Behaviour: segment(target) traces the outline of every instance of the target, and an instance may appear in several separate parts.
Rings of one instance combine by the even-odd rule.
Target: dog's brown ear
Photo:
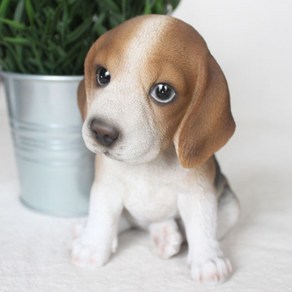
[[[87,113],[87,103],[86,98],[85,83],[84,79],[81,81],[80,81],[77,92],[78,100],[78,105],[83,121],[85,120]]]
[[[174,137],[174,143],[179,160],[183,167],[188,168],[192,168],[203,163],[226,143],[235,131],[235,123],[231,113],[228,86],[224,76],[218,64],[212,56],[208,53],[208,57],[199,64],[197,74],[197,80],[192,99],[180,124]]]

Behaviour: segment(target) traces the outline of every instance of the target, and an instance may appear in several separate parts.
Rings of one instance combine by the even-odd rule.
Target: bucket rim
[[[20,73],[4,71],[0,70],[0,77],[7,79],[21,80],[25,80],[34,81],[32,80],[41,81],[58,81],[62,82],[67,81],[79,81],[83,79],[85,77],[82,75],[71,75],[73,76],[67,75],[44,75],[34,74]]]

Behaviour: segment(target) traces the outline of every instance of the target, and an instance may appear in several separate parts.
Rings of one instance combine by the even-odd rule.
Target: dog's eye
[[[97,82],[99,86],[105,86],[110,82],[111,76],[109,72],[106,68],[102,67],[99,67],[96,71],[96,82]]]
[[[176,91],[169,85],[165,83],[160,83],[153,86],[150,91],[150,95],[151,95],[153,99],[160,103],[168,103],[173,100],[176,95]]]

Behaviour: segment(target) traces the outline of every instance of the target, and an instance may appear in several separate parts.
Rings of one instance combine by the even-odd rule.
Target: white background
[[[280,124],[284,126],[292,125],[292,0],[182,0],[180,5],[173,15],[186,21],[197,29],[205,39],[211,52],[220,64],[227,78],[231,94],[234,114],[238,123],[251,121],[250,123]]]

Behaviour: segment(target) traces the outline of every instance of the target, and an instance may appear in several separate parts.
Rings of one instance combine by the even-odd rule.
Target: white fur
[[[184,238],[176,223],[177,219],[181,218],[183,222],[189,247],[188,262],[191,268],[192,277],[197,281],[207,284],[215,284],[224,281],[231,272],[231,266],[229,261],[223,254],[216,237],[217,227],[217,190],[201,169],[185,169],[179,164],[174,147],[161,152],[161,139],[155,124],[155,120],[146,101],[147,95],[139,82],[141,67],[146,66],[147,56],[144,52],[155,53],[155,41],[166,27],[164,22],[158,23],[160,19],[155,17],[155,21],[146,21],[139,28],[139,34],[129,43],[124,58],[120,61],[123,71],[113,77],[111,83],[104,88],[86,93],[92,95],[87,98],[92,101],[89,110],[83,129],[83,137],[88,148],[96,153],[104,153],[107,149],[99,145],[91,138],[87,123],[94,117],[99,117],[120,129],[123,134],[122,138],[107,154],[110,158],[98,155],[96,178],[91,190],[90,209],[87,223],[84,228],[77,228],[72,250],[72,261],[78,265],[86,265],[101,266],[105,264],[117,247],[117,237],[119,232],[136,225],[149,230],[157,253],[164,258],[169,258],[179,252],[181,244]],[[123,226],[119,227],[119,220],[122,216]]]

